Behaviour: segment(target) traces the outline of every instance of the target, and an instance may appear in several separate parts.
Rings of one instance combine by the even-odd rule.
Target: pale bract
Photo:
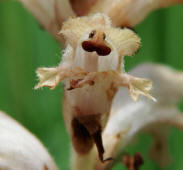
[[[57,166],[52,158],[49,154],[47,150],[39,140],[32,134],[17,122],[4,113],[0,111],[0,156],[1,154],[0,161],[0,169],[3,170],[49,170],[47,169],[54,170],[58,170]]]

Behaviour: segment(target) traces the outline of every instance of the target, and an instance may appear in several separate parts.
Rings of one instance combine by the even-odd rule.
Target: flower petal
[[[122,26],[133,27],[139,23],[152,11],[156,9],[171,5],[173,5],[179,3],[183,3],[183,0],[113,0],[115,1],[107,0],[100,0],[94,5],[90,12],[90,13],[94,13],[99,12],[104,13],[109,16],[115,26]]]

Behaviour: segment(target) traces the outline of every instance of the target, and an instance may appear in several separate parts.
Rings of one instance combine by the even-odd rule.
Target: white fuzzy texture
[[[152,11],[156,9],[160,8],[179,3],[183,3],[183,0],[112,0],[114,1],[108,0],[99,0],[93,7],[90,12],[93,13],[99,12],[104,13],[110,17],[112,21],[113,25],[118,26],[126,26],[133,27],[138,24]]]
[[[1,111],[0,114],[0,169],[3,170],[7,169],[8,170],[58,170],[57,166],[56,165],[46,149],[37,138],[19,124],[14,120]]]
[[[167,139],[167,125],[173,125],[182,129],[183,129],[183,115],[178,111],[176,107],[176,103],[181,100],[181,97],[183,97],[183,72],[179,72],[169,68],[165,66],[154,64],[150,64],[146,63],[138,66],[129,73],[135,76],[140,76],[154,80],[153,81],[153,87],[152,93],[158,100],[157,102],[153,102],[145,98],[141,98],[138,102],[133,102],[129,96],[128,90],[124,88],[120,88],[115,97],[113,103],[108,123],[104,132],[103,135],[104,146],[106,150],[105,156],[107,157],[111,156],[115,157],[123,153],[126,146],[130,144],[133,140],[140,132],[144,131],[148,133],[153,134],[155,141],[160,143],[162,147],[158,151],[155,146],[152,148],[151,153],[152,158],[157,161],[161,165],[165,165],[169,160],[169,156],[167,150],[166,137]]]

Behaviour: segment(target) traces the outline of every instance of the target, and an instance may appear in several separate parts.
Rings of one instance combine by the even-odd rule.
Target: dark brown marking
[[[140,153],[135,153],[135,155],[134,156],[126,155],[123,156],[123,160],[122,161],[126,167],[130,170],[139,170],[140,166],[144,164],[143,158],[142,157]]]
[[[111,83],[111,84],[108,90],[106,90],[107,97],[109,101],[112,101],[113,98],[116,93],[118,88],[113,84],[115,83]]]
[[[78,85],[80,81],[84,80],[82,79],[78,79],[76,80],[71,80],[70,83],[70,87],[66,89],[69,91],[77,88],[83,87]],[[94,80],[89,80],[85,82],[85,84],[89,84],[91,86],[95,85],[95,84]]]
[[[49,170],[49,169],[45,163],[43,167],[44,169],[45,170]]]
[[[91,33],[90,31],[89,38],[93,38],[95,36],[96,32],[96,30],[93,30]]]
[[[103,163],[107,161],[114,160],[112,158],[108,158],[104,160],[103,157],[104,151],[105,153],[102,140],[101,129],[99,129],[93,136],[93,138],[97,148],[100,161]]]
[[[103,40],[107,39],[106,38],[106,34],[104,32],[103,34]]]
[[[84,79],[78,79],[76,80],[70,80],[70,87],[66,90],[71,90],[75,89],[78,83]]]
[[[112,158],[104,159],[106,160],[103,159],[104,149],[102,139],[102,130],[100,124],[101,114],[91,115],[85,115],[81,112],[79,108],[75,107],[74,109],[76,117],[72,120],[72,139],[73,145],[76,151],[81,154],[87,154],[91,149],[94,143],[95,143],[98,151],[99,159],[103,162],[107,161],[112,160]]]
[[[111,51],[110,47],[109,47],[103,43],[97,43],[91,40],[87,41],[85,41],[82,43],[82,47],[85,51],[89,52],[93,52],[96,51],[98,55],[103,56],[109,55]]]
[[[101,127],[100,124],[101,114],[92,115],[94,114],[87,115],[82,113],[79,108],[76,107],[75,109],[78,121],[85,127],[90,134],[91,135],[95,134]]]
[[[77,118],[74,118],[72,121],[72,142],[75,149],[79,154],[87,154],[91,149],[93,145],[93,140],[90,134],[86,128],[85,129],[84,125],[79,122]]]

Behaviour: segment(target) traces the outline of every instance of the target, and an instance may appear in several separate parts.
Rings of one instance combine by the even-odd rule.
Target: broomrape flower
[[[3,170],[58,170],[58,169],[55,163],[49,154],[47,150],[40,142],[36,137],[23,127],[14,120],[4,113],[0,111],[0,142],[1,140],[0,149],[0,156],[1,154],[0,163],[0,169]]]
[[[120,159],[125,153],[124,152],[125,147],[131,143],[138,135],[139,133],[143,132],[151,134],[154,138],[154,142],[150,151],[150,157],[154,160],[161,166],[167,165],[170,161],[170,157],[168,152],[167,141],[167,137],[169,133],[170,126],[174,126],[183,129],[183,116],[181,112],[176,108],[176,104],[180,101],[183,96],[183,72],[176,71],[168,67],[156,64],[145,63],[147,64],[142,64],[133,69],[130,73],[134,75],[139,76],[145,77],[152,80],[154,85],[152,92],[153,96],[155,96],[158,102],[153,102],[144,98],[134,103],[130,98],[126,89],[122,88],[119,89],[114,99],[111,110],[108,122],[103,134],[104,148],[107,150],[104,154],[105,157],[113,157],[116,161]],[[114,162],[107,162],[103,164],[97,160],[91,169],[99,170],[108,170],[113,166]],[[96,152],[94,156],[96,160]]]
[[[129,92],[124,88],[119,88],[113,102],[109,117],[109,120],[103,133],[103,137],[105,152],[104,157],[112,157],[116,161],[121,159],[124,154],[123,162],[129,167],[133,168],[133,164],[127,164],[129,158],[124,151],[125,147],[131,143],[133,139],[137,137],[140,132],[145,132],[153,135],[154,143],[150,151],[151,158],[157,161],[161,166],[169,163],[170,158],[168,153],[167,142],[167,138],[170,126],[174,126],[183,129],[183,115],[177,110],[176,105],[183,95],[183,73],[169,68],[165,66],[154,64],[147,64],[149,63],[140,65],[133,69],[130,73],[141,77],[145,77],[153,80],[154,86],[152,93],[158,100],[158,102],[153,102],[144,98],[134,103],[129,96]],[[58,169],[46,150],[40,142],[34,136],[15,121],[0,111],[0,137],[1,141],[0,150],[1,155],[0,165],[0,169],[31,170],[36,169],[45,170],[49,169],[54,170]],[[113,166],[115,162],[111,161],[103,163],[98,159],[97,151],[93,148],[92,153],[82,157],[78,156],[75,152],[72,152],[72,160],[71,165],[73,170],[79,170],[83,169],[92,170],[108,170]],[[136,160],[140,164],[144,162],[139,157],[139,154],[135,154],[135,157],[130,157],[132,163]]]
[[[20,0],[36,17],[45,28],[61,43],[65,40],[67,46],[65,50],[62,62],[58,67],[50,68],[40,68],[37,72],[40,82],[35,88],[47,86],[53,89],[61,80],[64,84],[63,109],[63,113],[67,128],[72,140],[73,148],[71,165],[73,169],[108,169],[113,165],[113,161],[105,161],[104,157],[116,159],[120,154],[123,154],[124,147],[136,136],[138,132],[145,131],[153,134],[155,138],[155,146],[158,143],[160,147],[159,151],[156,146],[152,151],[152,157],[157,160],[157,154],[161,155],[160,163],[164,163],[166,152],[166,139],[167,131],[163,125],[166,124],[182,127],[182,116],[174,107],[174,102],[179,100],[182,83],[182,73],[175,72],[165,67],[158,66],[142,67],[143,71],[147,72],[146,76],[155,80],[155,84],[153,95],[158,98],[158,103],[153,103],[146,100],[130,103],[125,90],[121,90],[120,86],[125,86],[129,88],[130,94],[133,99],[137,100],[140,94],[155,100],[149,93],[152,85],[148,79],[141,79],[125,74],[121,64],[123,63],[122,55],[133,55],[139,47],[139,38],[131,31],[127,29],[120,30],[111,26],[121,26],[132,27],[139,23],[151,11],[159,8],[183,2],[182,0],[145,0],[128,1],[118,0],[111,1],[109,0],[96,0],[86,1],[80,0],[46,1],[38,0],[36,3],[31,0]],[[63,26],[61,33],[63,36],[57,34],[63,22],[71,16],[80,16],[94,14],[99,12],[104,13],[93,16],[69,19]],[[166,96],[166,92],[170,93],[170,90],[166,91],[162,85],[168,83],[172,85],[172,90],[171,100],[163,100],[163,95]],[[172,84],[169,80],[170,76],[174,80]],[[144,75],[139,70],[139,77]],[[97,152],[93,146],[94,142],[97,148]],[[158,74],[154,68],[163,74]],[[161,132],[157,127],[163,127]],[[160,90],[156,95],[156,89]],[[84,5],[79,5],[82,1]],[[166,112],[167,110],[167,114],[159,114]],[[157,83],[162,80],[161,84]],[[66,8],[68,12],[64,12]],[[136,107],[136,110],[131,109]],[[104,147],[106,151],[104,154]],[[107,16],[112,20],[110,21]],[[109,88],[110,90],[106,93]]]
[[[61,43],[65,42],[58,34],[64,21],[65,21],[70,17],[83,16],[92,14],[97,13],[103,13],[110,17],[111,21],[114,26],[120,26],[133,27],[141,22],[148,14],[154,10],[176,4],[183,3],[183,0],[19,0],[36,18],[39,22],[43,28],[50,32],[53,36],[55,38]]]
[[[71,137],[74,150],[80,156],[84,156],[90,153],[95,143],[98,150],[99,158],[102,162],[106,161],[103,157],[104,152],[103,141],[101,135],[107,123],[113,99],[120,85],[122,86],[128,87],[131,96],[136,102],[140,94],[143,95],[153,100],[156,100],[149,94],[152,84],[150,80],[134,77],[125,73],[122,66],[123,64],[123,56],[132,55],[137,51],[140,45],[140,40],[134,32],[126,28],[122,29],[112,27],[109,18],[105,15],[101,14],[97,14],[89,17],[73,18],[65,22],[60,33],[64,36],[67,46],[63,55],[63,59],[59,66],[54,68],[40,68],[37,70],[37,74],[40,79],[40,83],[36,87],[36,89],[42,87],[47,86],[53,89],[61,80],[64,86],[63,109],[63,113],[67,127]]]

